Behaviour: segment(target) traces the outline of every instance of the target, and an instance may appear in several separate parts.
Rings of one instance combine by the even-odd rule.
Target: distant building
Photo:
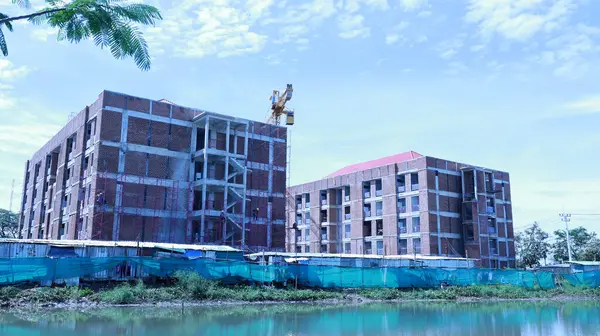
[[[481,266],[494,268],[515,267],[515,256],[509,174],[505,172],[424,156],[415,152],[407,152],[375,160],[356,164],[337,171],[323,179],[287,188],[290,206],[287,212],[286,248],[287,252],[392,255],[416,254],[421,255],[467,257],[481,260]]]
[[[21,238],[37,239],[138,241],[213,244],[249,247],[253,250],[284,251],[284,237],[287,128],[180,106],[165,100],[156,101],[103,90],[95,102],[78,113],[47,143],[26,162],[19,228]]]

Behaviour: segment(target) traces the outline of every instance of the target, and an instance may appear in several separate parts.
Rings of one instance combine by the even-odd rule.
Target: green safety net
[[[528,288],[540,287],[549,289],[555,287],[554,275],[550,272],[543,272],[516,270],[495,270],[478,268],[460,269],[394,267],[347,267],[291,264],[285,265],[261,265],[235,260],[224,260],[142,257],[81,257],[77,258],[20,258],[0,259],[0,284],[11,284],[25,282],[51,282],[76,278],[91,280],[118,279],[124,278],[121,271],[125,264],[131,269],[144,271],[129,273],[129,278],[146,274],[161,277],[168,277],[178,270],[187,270],[194,271],[206,278],[220,280],[229,283],[258,282],[297,282],[300,286],[326,288],[367,288],[371,287],[398,288],[435,288],[443,284],[456,286],[508,284]],[[573,284],[600,287],[600,272],[586,272],[566,275],[566,280]]]
[[[586,272],[581,272],[569,274],[563,274],[562,277],[567,280],[569,284],[576,286],[600,287],[600,271],[590,271]]]

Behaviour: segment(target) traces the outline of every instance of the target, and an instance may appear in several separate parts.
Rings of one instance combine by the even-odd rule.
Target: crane
[[[286,125],[294,125],[294,110],[286,110],[286,103],[291,100],[293,92],[292,84],[287,84],[287,86],[283,93],[277,90],[273,90],[273,93],[271,97],[271,114],[266,122],[272,124],[279,125],[281,116],[284,114],[286,115]]]

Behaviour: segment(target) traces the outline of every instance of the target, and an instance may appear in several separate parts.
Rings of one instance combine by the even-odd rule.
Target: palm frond
[[[5,22],[4,23],[4,24],[11,33],[13,31],[13,27],[11,22],[9,21]],[[3,19],[5,19],[9,17],[8,15],[1,13],[0,14],[0,20]],[[0,24],[0,28],[1,26],[3,24]]]
[[[153,25],[162,18],[158,9],[152,6],[143,4],[130,4],[120,5],[121,0],[74,0],[66,5],[58,0],[45,0],[51,6],[41,10],[38,15],[30,17],[29,21],[35,24],[46,23],[51,26],[59,29],[58,39],[75,43],[91,38],[98,47],[108,48],[113,56],[118,59],[132,57],[139,68],[143,70],[149,70],[151,61],[147,44],[141,32],[134,24]]]
[[[6,41],[2,30],[0,27],[0,51],[2,52],[3,56],[8,56],[8,51]]]
[[[12,0],[12,3],[17,5],[22,8],[30,8],[31,6],[31,4],[29,0]]]

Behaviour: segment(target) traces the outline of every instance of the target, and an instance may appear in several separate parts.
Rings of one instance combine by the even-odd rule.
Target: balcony
[[[351,232],[347,232],[347,230],[344,234],[344,238],[351,238]]]
[[[350,200],[350,195],[345,195],[344,197],[344,201],[347,202],[351,201]]]
[[[382,196],[383,192],[382,194],[382,190],[376,190],[375,192],[375,196],[378,197]]]
[[[408,254],[408,248],[406,247],[400,247],[399,249],[399,253],[400,255],[404,255]]]
[[[376,235],[379,236],[383,236],[383,228],[377,228],[376,231]]]
[[[420,246],[418,247],[414,247],[414,250],[416,254],[421,254],[421,248]]]
[[[497,234],[497,231],[495,227],[488,227],[488,233],[491,234]]]
[[[91,147],[92,143],[92,139],[91,138],[87,140],[86,143],[86,147],[85,147],[86,149]]]
[[[383,255],[383,248],[378,248],[377,251],[377,255]]]
[[[406,206],[398,206],[398,212],[401,213],[406,213],[407,211]]]
[[[366,249],[365,251],[365,254],[372,254],[372,249],[368,248],[370,249]]]
[[[498,255],[497,248],[491,247],[490,248],[490,255]]]
[[[306,218],[305,220],[305,224],[308,225],[312,224],[311,223],[311,219],[310,218]]]
[[[327,223],[328,222],[328,218],[326,217],[322,217],[321,219],[321,223]]]
[[[322,233],[321,236],[321,240],[327,240],[327,234],[326,233]]]
[[[376,216],[382,216],[383,214],[383,213],[382,209],[376,209]]]
[[[411,205],[411,209],[414,213],[415,212],[420,210],[420,206],[418,204],[415,204]]]
[[[398,193],[402,193],[406,191],[406,186],[404,185],[399,186],[397,187],[397,191]]]
[[[305,204],[305,208],[310,208],[310,202],[306,202]]]
[[[371,195],[370,191],[364,191],[363,194],[364,198],[367,199],[371,197]]]
[[[371,217],[372,214],[371,211],[365,211],[363,212],[364,216],[365,217]]]
[[[321,205],[327,205],[327,199],[321,199]]]
[[[302,204],[301,203],[297,203],[296,205],[296,209],[299,210],[303,209],[302,208]]]
[[[407,228],[405,227],[399,227],[398,231],[399,231],[400,234],[406,234],[407,232]]]
[[[419,189],[419,184],[411,184],[411,191],[415,191]]]

